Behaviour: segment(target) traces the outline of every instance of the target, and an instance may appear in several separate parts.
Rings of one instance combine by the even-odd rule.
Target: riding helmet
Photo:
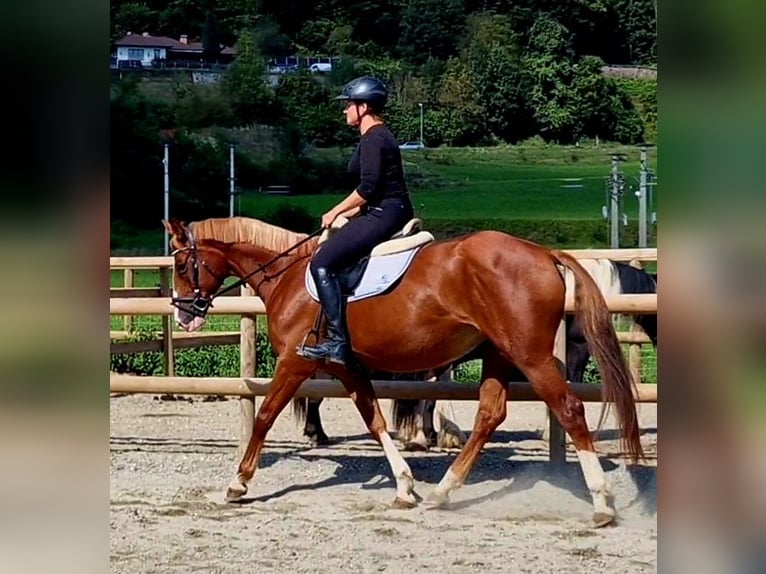
[[[335,98],[337,100],[347,100],[366,103],[374,112],[379,113],[383,110],[388,98],[388,91],[385,85],[379,79],[369,76],[363,76],[354,79],[345,85],[342,90],[340,95]]]

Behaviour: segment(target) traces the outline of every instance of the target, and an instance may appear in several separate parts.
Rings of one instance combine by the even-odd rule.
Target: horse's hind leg
[[[435,489],[430,493],[425,502],[432,507],[442,506],[449,501],[449,493],[463,484],[485,443],[500,423],[505,419],[508,381],[513,369],[511,365],[495,351],[487,353],[483,360],[479,404],[472,432],[460,452]]]
[[[393,402],[393,414],[397,437],[406,451],[427,451],[429,446],[426,434],[424,432],[424,411],[427,401],[409,400],[395,400]]]
[[[321,397],[319,400],[307,399],[307,411],[303,434],[308,438],[312,446],[322,446],[329,445],[330,441],[323,428],[320,413],[320,406],[323,400]]]
[[[535,391],[546,403],[563,428],[571,437],[588,487],[593,499],[594,509],[593,522],[595,526],[603,526],[613,521],[616,512],[610,505],[605,475],[594,449],[591,434],[588,429],[582,401],[570,391],[560,372],[552,355],[537,358],[527,357],[517,362],[518,366],[526,376]]]

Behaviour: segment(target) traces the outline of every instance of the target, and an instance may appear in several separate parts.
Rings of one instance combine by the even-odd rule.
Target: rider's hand
[[[336,218],[336,215],[331,211],[330,211],[322,215],[321,222],[321,228],[329,228],[333,222]]]

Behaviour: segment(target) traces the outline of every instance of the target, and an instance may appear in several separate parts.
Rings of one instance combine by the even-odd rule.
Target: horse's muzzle
[[[193,297],[172,297],[171,304],[178,309],[177,318],[178,325],[183,329],[190,332],[199,330],[206,323],[206,315],[209,309],[212,305],[210,300],[200,295],[196,295]]]

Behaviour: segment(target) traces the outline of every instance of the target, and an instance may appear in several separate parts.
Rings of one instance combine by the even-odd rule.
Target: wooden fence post
[[[130,288],[134,287],[134,274],[133,269],[126,268],[123,272],[124,279],[123,284],[125,288]],[[130,332],[133,323],[132,320],[132,315],[125,315],[123,318],[123,327],[126,332]]]
[[[566,462],[566,436],[556,417],[548,409],[549,433],[549,461],[556,463],[562,463]],[[567,376],[566,369],[566,319],[562,318],[560,325],[557,332],[554,344],[554,357],[565,381]]]
[[[642,349],[641,344],[635,344],[633,343],[629,345],[628,360],[629,370],[635,384],[641,384],[641,371]],[[632,334],[644,333],[643,329],[637,325],[635,321],[631,319],[629,331]],[[642,269],[642,265],[640,261],[636,259],[630,261],[629,265],[638,269]]]
[[[639,343],[631,343],[629,346],[629,370],[632,378],[635,384],[641,384],[642,353],[642,345]],[[635,334],[644,333],[644,331],[635,321],[631,321],[630,328],[630,333]]]
[[[242,315],[240,322],[240,377],[256,377],[256,355],[257,319],[255,315]],[[253,431],[255,412],[255,397],[241,396],[239,400],[240,423],[239,444],[239,453],[240,459],[243,457]],[[241,296],[255,296],[254,290],[246,285],[241,288]]]
[[[173,325],[174,317],[172,314],[162,316],[162,337],[163,355],[165,371],[166,376],[170,377],[174,376],[174,358],[173,335]],[[160,292],[162,297],[171,297],[173,292],[172,283],[172,267],[160,267]]]

